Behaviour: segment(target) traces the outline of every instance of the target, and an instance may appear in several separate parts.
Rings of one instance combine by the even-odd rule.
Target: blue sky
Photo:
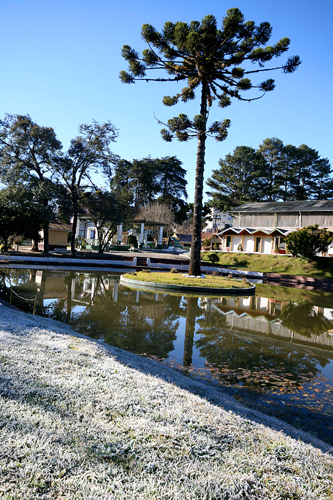
[[[260,100],[251,103],[235,102],[224,111],[215,106],[210,113],[211,120],[230,119],[232,123],[227,140],[218,144],[211,138],[207,144],[205,179],[218,167],[218,160],[241,145],[256,147],[266,138],[277,137],[287,144],[299,145],[306,144],[333,163],[332,119],[333,113],[333,100],[331,94],[333,75],[332,64],[333,32],[332,28],[333,0],[244,0],[226,1],[170,0],[164,3],[148,0],[129,0],[125,2],[110,0],[0,0],[1,69],[0,74],[0,118],[6,113],[23,114],[29,113],[33,120],[42,126],[52,126],[66,149],[72,137],[76,137],[79,123],[110,120],[119,130],[119,137],[113,151],[128,160],[147,156],[158,157],[177,155],[187,170],[189,201],[193,201],[196,152],[196,141],[166,143],[162,140],[154,114],[163,122],[183,111],[191,116],[199,113],[199,100],[169,108],[162,104],[162,96],[176,93],[179,84],[147,83],[139,82],[134,85],[121,84],[118,71],[128,68],[120,53],[123,44],[128,44],[139,50],[146,48],[140,36],[142,24],[151,23],[160,31],[165,21],[184,21],[201,20],[205,15],[214,14],[219,26],[228,8],[238,7],[246,18],[258,22],[269,21],[274,29],[270,44],[286,36],[291,39],[290,52],[274,61],[279,65],[291,55],[299,55],[303,63],[293,75],[285,75],[279,71],[270,76],[276,79],[276,89]]]

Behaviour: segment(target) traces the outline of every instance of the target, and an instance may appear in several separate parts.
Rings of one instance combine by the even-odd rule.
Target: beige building
[[[280,253],[286,253],[285,237],[291,232],[301,228],[317,224],[320,228],[324,228],[333,231],[333,200],[313,200],[309,201],[272,202],[252,203],[247,203],[238,207],[230,211],[234,220],[232,228],[228,228],[220,232],[219,236],[222,242],[222,250],[227,251],[244,251],[250,253],[263,253],[267,254]],[[333,255],[333,249],[331,246],[328,251],[327,255]]]
[[[49,250],[63,249],[67,249],[68,241],[68,233],[72,231],[72,226],[60,223],[50,223],[48,232],[49,232]],[[40,233],[41,237],[41,241],[38,245],[39,250],[44,250],[44,233],[43,229]]]

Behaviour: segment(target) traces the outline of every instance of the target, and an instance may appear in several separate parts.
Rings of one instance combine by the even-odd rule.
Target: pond
[[[208,382],[220,387],[248,406],[275,416],[309,432],[327,442],[333,444],[333,294],[258,284],[255,297],[209,297],[148,292],[131,289],[119,284],[119,274],[113,273],[32,270],[26,269],[0,269],[0,295],[8,300],[12,295],[12,302],[24,310],[65,322],[81,333],[135,353],[151,357],[185,372],[189,376],[205,378]]]

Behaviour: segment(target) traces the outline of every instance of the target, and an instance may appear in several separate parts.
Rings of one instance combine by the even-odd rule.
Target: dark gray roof
[[[301,212],[333,212],[333,200],[310,200],[308,201],[299,201],[277,202],[252,202],[241,205],[231,210],[230,209],[230,213],[249,212],[247,213],[264,213]]]
[[[187,242],[191,243],[192,239],[192,235],[184,234],[180,233],[176,233],[177,238],[181,241],[186,242]]]

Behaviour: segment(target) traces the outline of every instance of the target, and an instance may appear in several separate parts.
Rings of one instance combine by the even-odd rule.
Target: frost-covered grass
[[[142,366],[156,370],[157,363],[128,354],[131,365],[138,359],[138,370],[126,366],[115,358],[126,359],[126,353],[114,350],[114,356],[104,346],[77,335],[67,326],[42,318],[36,318],[0,307],[0,498],[8,499],[156,499],[333,499],[333,480],[332,457],[301,441],[297,441],[285,434],[212,404],[202,398],[154,376],[143,373]]]

